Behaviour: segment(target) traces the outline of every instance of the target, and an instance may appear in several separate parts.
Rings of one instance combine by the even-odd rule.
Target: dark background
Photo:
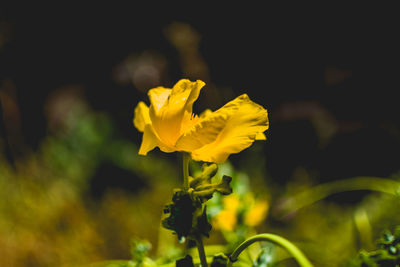
[[[267,144],[262,148],[267,158],[267,169],[277,181],[286,181],[297,165],[317,171],[320,182],[360,175],[387,177],[398,170],[399,137],[398,76],[398,28],[388,6],[384,9],[373,7],[367,10],[345,6],[333,9],[329,7],[314,11],[311,7],[301,10],[296,7],[278,9],[254,7],[245,10],[238,7],[225,6],[217,10],[214,5],[198,11],[196,7],[183,6],[182,10],[155,5],[151,7],[106,6],[5,6],[1,10],[1,22],[7,40],[0,51],[0,82],[11,81],[15,86],[20,111],[23,137],[27,145],[36,149],[47,132],[43,106],[48,95],[56,88],[71,85],[83,85],[85,96],[95,110],[107,112],[114,118],[121,135],[138,143],[141,137],[131,124],[133,108],[139,100],[146,100],[146,95],[131,84],[119,85],[112,78],[112,69],[130,54],[150,49],[160,52],[166,57],[171,84],[161,84],[167,88],[182,77],[177,51],[166,39],[163,33],[165,26],[177,21],[187,23],[201,35],[200,52],[209,68],[210,78],[216,86],[230,87],[236,96],[244,92],[269,110],[271,123]],[[291,105],[297,103],[304,109],[309,103],[321,107],[336,119],[338,130],[325,146],[321,147],[314,129],[307,116],[297,116]],[[282,116],[282,110],[289,103],[289,116]]]

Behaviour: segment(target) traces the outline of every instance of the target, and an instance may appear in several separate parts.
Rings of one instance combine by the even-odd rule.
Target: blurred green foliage
[[[16,171],[4,158],[0,158],[0,189],[2,197],[0,204],[0,248],[4,256],[0,257],[0,266],[69,266],[112,258],[121,258],[129,256],[129,239],[133,236],[141,236],[153,241],[157,240],[162,207],[169,196],[169,189],[152,178],[159,176],[164,177],[164,183],[176,184],[178,175],[173,165],[153,157],[138,157],[136,145],[129,141],[118,138],[111,121],[106,115],[93,112],[78,105],[66,116],[62,131],[50,135],[44,141],[38,152],[21,161],[16,162]],[[134,195],[122,187],[108,189],[100,199],[94,198],[91,193],[93,185],[91,180],[96,176],[96,170],[105,162],[109,162],[119,168],[132,173],[132,178],[143,179],[146,185],[156,195],[150,196],[140,191]],[[117,177],[107,177],[107,179],[114,179]]]
[[[49,109],[49,116],[61,114],[57,126],[51,128],[37,150],[10,163],[5,155],[7,140],[0,139],[0,266],[86,266],[94,262],[93,267],[108,266],[175,266],[174,262],[190,253],[195,264],[199,263],[196,249],[178,243],[175,236],[160,227],[163,207],[170,201],[174,188],[179,187],[181,182],[180,164],[174,154],[164,154],[154,151],[145,157],[137,156],[138,146],[132,141],[121,137],[114,122],[109,115],[92,109],[81,99],[67,104],[62,113]],[[350,262],[355,266],[379,264],[381,260],[398,261],[398,230],[382,237],[381,233],[400,224],[400,198],[395,185],[400,182],[400,172],[384,179],[378,177],[366,188],[364,180],[344,180],[352,183],[328,183],[318,187],[322,178],[313,168],[304,164],[295,167],[293,172],[288,171],[286,180],[279,182],[266,162],[262,144],[255,143],[252,147],[244,151],[241,158],[220,165],[216,180],[227,174],[232,177],[233,194],[227,197],[216,194],[208,203],[207,212],[213,228],[205,242],[208,259],[221,252],[229,253],[240,243],[253,234],[265,232],[278,234],[295,243],[316,266],[345,266]],[[176,48],[180,57],[184,77],[206,80],[210,89],[202,100],[200,109],[217,107],[221,98],[231,98],[233,90],[217,86],[211,82],[207,65],[198,50],[200,36],[188,24],[174,23],[165,30],[165,35]],[[131,82],[142,92],[157,85],[160,79],[167,79],[166,59],[157,52],[145,51],[141,54],[129,56],[120,66],[126,73],[116,71],[116,82],[123,84]],[[275,112],[275,120],[309,121],[316,133],[317,143],[322,148],[328,144],[340,128],[334,116],[318,104],[292,103]],[[241,254],[235,266],[297,266],[285,250],[265,242],[252,245]],[[349,184],[355,189],[380,189],[352,203],[338,201]],[[191,173],[195,176],[201,171],[201,164],[191,161]],[[122,184],[113,184],[118,178],[121,170],[128,174]],[[289,161],[294,155],[268,155]],[[391,126],[395,137],[400,141],[400,130]],[[105,165],[112,166],[111,171],[103,173]],[[378,249],[372,242],[380,238]],[[277,129],[271,120],[271,130]],[[54,106],[62,106],[62,102],[56,102]],[[291,203],[284,208],[282,203]],[[266,142],[274,142],[273,137]]]
[[[108,115],[92,111],[86,105],[77,105],[66,115],[63,127],[49,134],[37,152],[16,162],[16,170],[2,157],[0,161],[0,189],[2,197],[0,204],[0,249],[4,256],[0,257],[0,266],[76,266],[113,259],[126,259],[107,263],[111,266],[139,266],[168,265],[188,253],[198,262],[194,248],[186,248],[176,242],[176,237],[160,228],[163,206],[171,199],[172,189],[180,185],[179,163],[169,156],[155,152],[146,157],[137,156],[137,146],[130,141],[120,138]],[[316,266],[337,266],[346,262],[362,249],[366,251],[373,249],[373,240],[377,239],[382,231],[400,224],[400,200],[397,194],[370,193],[362,201],[348,206],[314,196],[317,189],[306,183],[296,188],[292,184],[282,188],[271,180],[263,178],[269,173],[253,159],[262,158],[257,145],[245,152],[246,160],[239,163],[236,168],[229,162],[219,165],[219,170],[215,177],[220,180],[224,174],[231,176],[233,192],[232,196],[221,196],[217,194],[208,202],[208,214],[213,226],[210,238],[205,240],[207,256],[211,257],[219,252],[228,253],[246,238],[256,233],[267,232],[276,233],[294,242]],[[144,181],[138,191],[130,191],[123,187],[108,188],[100,198],[92,195],[93,179],[103,163],[111,164],[132,174],[132,180]],[[251,246],[240,258],[237,266],[252,264],[256,266],[290,266],[294,262],[285,251],[268,243]],[[309,192],[314,200],[304,202],[300,209],[295,205],[292,212],[280,209],[283,201],[291,198],[296,199],[298,193],[305,194]],[[385,192],[389,180],[393,186],[399,181],[399,174],[395,174],[387,180],[376,178],[376,186]],[[151,244],[139,245],[130,254],[129,245],[131,238],[147,239]],[[325,184],[325,197],[332,193],[339,194],[336,184]],[[191,173],[195,176],[202,170],[199,163],[191,162]],[[246,221],[246,214],[257,207],[257,203],[264,203],[261,208]],[[217,221],[222,211],[227,211],[227,218]],[[307,178],[310,174],[304,169],[300,174]],[[390,190],[397,191],[392,185]],[[116,179],[112,176],[106,179]]]
[[[389,230],[385,231],[377,242],[377,250],[368,252],[363,250],[359,253],[358,257],[350,261],[349,262],[349,266],[376,267],[374,266],[393,266],[397,267],[400,266],[400,226],[397,226],[392,234]]]

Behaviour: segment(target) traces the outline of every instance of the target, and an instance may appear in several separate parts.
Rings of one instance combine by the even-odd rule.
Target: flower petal
[[[160,140],[154,131],[151,125],[150,124],[146,124],[144,130],[142,141],[138,154],[141,155],[147,155],[148,152],[152,150],[156,147],[158,146],[159,147],[161,151],[168,153],[174,152],[176,150],[174,149],[164,145]]]
[[[256,140],[266,140],[266,137],[264,133],[262,132],[258,133],[256,135]]]
[[[173,147],[180,136],[182,131],[182,126],[187,127],[190,125],[190,121],[192,117],[192,108],[194,101],[198,98],[201,88],[206,84],[201,81],[192,82],[186,79],[182,79],[176,83],[172,90],[170,89],[159,87],[149,91],[149,95],[151,103],[150,110],[150,117],[155,131],[158,135],[162,143],[169,147]]]
[[[165,105],[168,100],[169,95],[171,94],[172,90],[167,88],[162,87],[158,87],[149,90],[148,94],[150,101],[152,112],[154,112],[156,116],[157,115],[159,114],[161,109]]]
[[[191,152],[193,160],[211,162],[224,162],[230,154],[237,153],[250,146],[254,141],[264,137],[262,134],[269,126],[267,111],[261,106],[251,101],[247,95],[243,94],[227,104],[215,112],[207,116],[193,127],[191,131],[186,133],[178,142],[181,146],[185,146],[190,149],[196,148]]]
[[[141,155],[145,155],[150,151],[154,149],[158,144],[159,143],[158,140],[157,136],[155,135],[150,124],[146,124],[144,128],[144,132],[141,145],[138,153]]]
[[[186,79],[182,79],[177,82],[173,88],[169,101],[169,105],[173,105],[172,106],[171,112],[181,112],[182,109],[190,114],[192,113],[192,108],[193,104],[199,96],[201,88],[206,84],[202,81],[198,80],[196,82],[192,82]]]
[[[190,152],[200,148],[216,140],[218,136],[222,131],[226,125],[227,121],[229,117],[227,114],[214,112],[201,119],[198,123],[193,126],[191,130],[183,134],[178,140],[175,145],[178,150]]]
[[[139,102],[134,111],[134,117],[133,122],[135,126],[140,132],[144,132],[145,126],[147,124],[151,124],[151,122],[149,114],[149,108],[143,101]]]

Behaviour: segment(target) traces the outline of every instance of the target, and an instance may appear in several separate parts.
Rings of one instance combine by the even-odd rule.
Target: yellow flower
[[[229,195],[224,197],[222,201],[223,201],[224,209],[227,210],[231,211],[235,213],[236,213],[239,208],[241,203],[240,204],[240,200],[238,196],[239,195],[232,193],[234,194]]]
[[[221,210],[216,216],[213,224],[216,229],[221,229],[229,231],[233,231],[236,225],[237,221],[237,217],[235,212],[230,210]]]
[[[229,231],[233,231],[237,223],[237,212],[240,206],[240,200],[236,194],[230,194],[232,195],[225,196],[223,199],[223,203],[224,209],[219,212],[216,216],[213,221],[213,224],[216,229],[221,229]]]
[[[255,226],[261,223],[266,217],[268,210],[269,206],[267,201],[263,201],[259,200],[261,201],[256,201],[254,205],[251,209],[246,212],[244,219],[244,223],[248,226],[254,227]]]
[[[215,112],[207,110],[199,116],[192,114],[192,105],[198,97],[201,89],[206,84],[199,80],[192,82],[186,79],[182,79],[176,83],[172,89],[160,87],[149,90],[148,95],[150,99],[150,107],[140,101],[134,111],[134,126],[143,133],[143,140],[138,154],[145,155],[151,150],[158,146],[164,152],[184,151],[189,152],[193,160],[209,162],[224,162],[230,154],[237,153],[248,147],[256,140],[265,140],[266,138],[263,132],[267,130],[269,125],[267,111],[261,106],[251,101],[248,96],[244,94],[229,102]]]

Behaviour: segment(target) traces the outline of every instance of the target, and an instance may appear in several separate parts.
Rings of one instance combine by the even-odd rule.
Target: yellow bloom
[[[268,210],[269,206],[267,201],[257,201],[254,205],[250,210],[246,212],[244,219],[244,221],[247,226],[251,226],[253,227],[261,223],[266,217]]]
[[[176,83],[172,89],[160,87],[149,90],[148,95],[150,99],[150,107],[140,101],[134,111],[134,126],[143,133],[143,140],[138,154],[145,155],[151,150],[158,146],[164,152],[184,151],[189,152],[193,160],[209,162],[224,162],[230,154],[237,153],[248,147],[256,140],[265,140],[266,138],[263,132],[267,130],[269,125],[267,111],[261,106],[251,101],[248,96],[244,94],[229,102],[221,108],[214,112],[207,110],[199,116],[192,114],[192,107],[205,83],[199,80],[192,82],[186,79],[182,79]]]
[[[240,200],[236,194],[232,194],[227,196],[226,195],[223,199],[222,198],[223,202],[224,209],[219,212],[216,216],[213,221],[213,224],[216,229],[221,229],[229,231],[233,231],[237,223],[237,212],[240,206]]]
[[[233,231],[236,225],[237,221],[237,217],[235,212],[230,210],[221,210],[216,216],[213,224],[216,229],[221,229],[229,231]]]
[[[240,200],[238,196],[238,195],[234,194],[234,193],[224,197],[222,201],[223,201],[224,209],[227,210],[231,211],[235,213],[236,213],[240,206]]]

